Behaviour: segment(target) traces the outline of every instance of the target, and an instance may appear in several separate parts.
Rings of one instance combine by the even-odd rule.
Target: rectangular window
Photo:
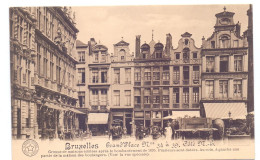
[[[153,103],[157,103],[156,104],[160,103],[160,96],[153,96]]]
[[[175,67],[173,69],[173,80],[176,81],[180,80],[180,73],[179,66]]]
[[[215,47],[215,41],[211,41],[211,48],[214,49]]]
[[[91,105],[98,105],[99,98],[98,94],[98,90],[92,90],[92,101]]]
[[[230,57],[226,56],[220,56],[220,72],[228,72],[228,64],[229,66],[228,62],[228,58]]]
[[[141,89],[139,88],[135,88],[134,92],[135,98],[134,97],[135,104],[140,104],[141,102]]]
[[[85,51],[80,51],[79,50],[78,55],[79,62],[85,62]]]
[[[170,79],[170,75],[169,72],[163,72],[162,77],[163,80],[169,80]]]
[[[125,83],[127,84],[131,84],[131,68],[125,68]]]
[[[101,104],[99,105],[107,105],[107,90],[106,89],[102,89],[101,92]]]
[[[115,106],[120,106],[120,91],[118,90],[114,90],[114,98]]]
[[[207,56],[206,59],[206,72],[214,72],[215,64],[215,57],[211,56]]]
[[[85,68],[78,68],[79,78],[79,82],[80,84],[84,84],[85,82]]]
[[[107,69],[101,69],[101,83],[107,83]]]
[[[199,80],[200,74],[199,70],[199,66],[193,66],[193,80]]]
[[[144,104],[150,104],[150,96],[144,96]]]
[[[183,76],[184,80],[188,80],[189,78],[189,66],[184,66],[183,69]]]
[[[193,52],[193,59],[197,59],[198,57],[197,56],[197,52]]]
[[[85,92],[78,92],[79,104],[80,108],[84,108],[85,106]]]
[[[98,53],[94,53],[94,62],[98,62],[99,60],[99,54]]]
[[[126,104],[124,105],[129,106],[131,106],[131,90],[125,90],[125,97],[126,103],[125,101]]]
[[[144,95],[146,95],[150,96],[151,94],[151,89],[149,88],[144,88]]]
[[[179,88],[173,88],[173,103],[179,103]]]
[[[145,70],[144,76],[144,80],[149,81],[151,80],[151,68],[150,67],[146,67]]]
[[[234,92],[234,97],[240,97],[238,98],[242,97],[242,80],[234,80],[234,88],[233,86]]]
[[[163,102],[164,104],[168,104],[169,102],[169,88],[163,88]]]
[[[159,94],[159,88],[153,88],[153,95],[158,94]]]
[[[141,81],[141,68],[135,68],[135,70],[134,77],[135,81]]]
[[[189,88],[183,88],[183,102],[184,104],[188,104],[189,102]]]
[[[242,71],[242,56],[240,55],[236,55],[238,56],[234,56],[234,70],[237,72]]]
[[[180,59],[180,53],[175,53],[175,57],[177,61],[178,60]]]
[[[220,97],[225,98],[229,97],[228,96],[228,80],[220,80],[219,83],[219,91]]]
[[[116,84],[120,84],[120,69],[114,69],[114,83]]]
[[[160,68],[158,67],[154,67],[153,70],[153,80],[160,80]]]
[[[198,87],[194,87],[193,90],[193,103],[199,103],[199,88]]]
[[[209,98],[214,98],[214,81],[212,80],[207,80],[205,84],[206,86],[205,90],[206,88],[206,97]]]

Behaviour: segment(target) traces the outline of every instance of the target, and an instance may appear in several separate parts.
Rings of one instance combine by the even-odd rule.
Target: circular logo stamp
[[[31,157],[37,154],[39,149],[38,143],[34,140],[30,139],[29,139],[25,141],[22,146],[22,150],[25,155]]]

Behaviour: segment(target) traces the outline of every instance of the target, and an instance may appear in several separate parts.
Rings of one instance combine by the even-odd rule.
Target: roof
[[[232,16],[236,13],[230,12],[225,11],[223,12],[218,13],[214,16],[219,17],[224,17],[228,16]]]
[[[88,47],[88,45],[84,43],[79,40],[76,40],[76,47]]]
[[[193,35],[188,32],[186,32],[180,36],[185,37],[191,37]]]
[[[123,40],[121,40],[121,41],[113,45],[116,46],[128,46],[130,44],[128,43]]]

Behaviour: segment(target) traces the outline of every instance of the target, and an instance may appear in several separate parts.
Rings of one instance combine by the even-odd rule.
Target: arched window
[[[228,35],[224,35],[220,37],[220,48],[229,48],[230,46],[230,39]]]
[[[126,57],[125,53],[125,50],[123,49],[121,49],[119,53],[120,58],[121,60],[125,60],[125,55]]]

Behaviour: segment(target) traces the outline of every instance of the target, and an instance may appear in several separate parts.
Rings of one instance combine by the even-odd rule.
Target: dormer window
[[[215,41],[211,41],[211,48],[214,49],[215,47]]]
[[[162,58],[162,52],[160,51],[156,51],[156,58]]]
[[[220,40],[220,48],[226,48],[230,47],[230,40],[229,36],[225,35],[221,37]]]

